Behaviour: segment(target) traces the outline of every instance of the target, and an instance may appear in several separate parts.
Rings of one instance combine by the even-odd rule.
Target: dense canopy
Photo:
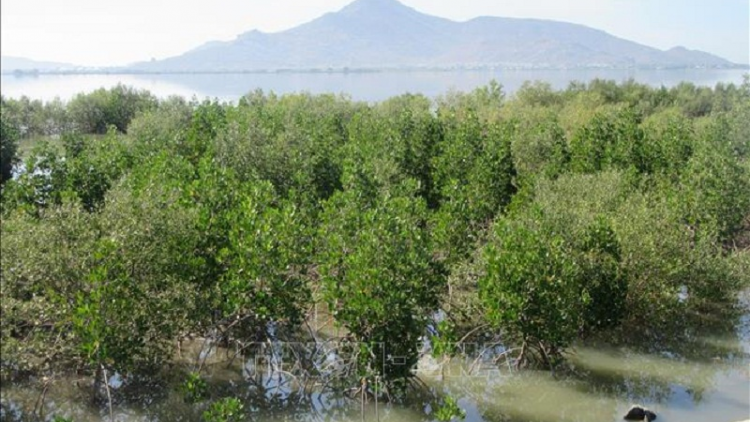
[[[112,372],[158,378],[177,361],[177,345],[186,338],[201,338],[243,354],[262,344],[326,342],[332,334],[313,331],[320,312],[335,321],[339,343],[335,351],[354,363],[334,368],[336,389],[354,386],[393,399],[414,379],[413,369],[426,343],[438,354],[458,354],[457,343],[490,339],[505,345],[514,364],[555,368],[575,341],[607,330],[627,333],[629,327],[661,327],[690,316],[711,313],[750,283],[750,82],[703,89],[686,83],[670,89],[598,80],[557,91],[542,83],[529,83],[510,99],[495,82],[470,93],[451,92],[435,100],[408,94],[375,104],[358,103],[339,96],[248,94],[235,104],[163,99],[122,86],[79,96],[67,103],[2,98],[1,374],[4,380],[77,371],[99,379]],[[202,401],[201,364],[186,379],[186,395]],[[209,412],[240,412],[239,401],[217,401]]]

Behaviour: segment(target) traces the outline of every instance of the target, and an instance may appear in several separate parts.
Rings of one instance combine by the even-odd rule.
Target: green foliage
[[[672,199],[664,197],[663,193],[659,191],[647,194],[634,193],[614,211],[613,227],[620,241],[623,270],[628,279],[628,301],[629,317],[638,321],[647,321],[654,326],[670,318],[682,308],[678,301],[677,294],[681,286],[689,283],[694,276],[695,267],[690,263],[698,253],[691,248],[697,237],[704,234],[691,231],[689,226],[681,223],[677,208],[669,204]]]
[[[549,83],[537,81],[534,82],[526,81],[516,93],[515,96],[518,101],[525,105],[533,107],[547,107],[558,104],[562,99],[560,94],[554,91]]]
[[[441,422],[450,422],[454,420],[464,420],[466,417],[466,412],[458,406],[457,400],[450,396],[446,396],[441,401],[441,403],[437,403],[434,415],[437,420]]]
[[[479,118],[484,121],[496,121],[502,109],[505,105],[506,94],[503,90],[503,86],[493,79],[488,85],[475,88],[471,93],[466,93],[451,91],[436,100],[438,110],[449,110],[461,112],[461,110],[470,110],[478,114]]]
[[[486,250],[486,274],[480,281],[480,296],[489,308],[486,317],[490,321],[503,327],[509,335],[527,341],[542,343],[544,351],[541,357],[560,348],[580,335],[605,328],[618,326],[627,314],[628,284],[622,266],[622,255],[620,243],[611,221],[615,209],[623,202],[629,191],[619,173],[602,173],[595,175],[565,175],[553,181],[540,181],[534,189],[533,198],[528,204],[518,206],[506,219],[497,221],[498,226]],[[518,326],[522,320],[523,315],[535,322],[537,327]],[[548,284],[540,280],[557,280]]]
[[[468,113],[462,120],[455,114],[449,114],[446,118],[445,136],[439,147],[439,151],[434,160],[434,185],[440,196],[440,206],[432,219],[434,238],[442,256],[450,264],[466,257],[481,237],[483,230],[491,221],[509,203],[515,191],[515,170],[511,149],[511,141],[514,128],[510,125],[492,124],[483,125],[472,111],[462,111]]]
[[[116,132],[112,129],[104,138],[94,140],[92,139],[85,140],[76,135],[69,135],[62,137],[66,152],[65,161],[68,189],[74,192],[80,200],[85,209],[92,211],[102,206],[107,192],[132,165],[133,159],[128,147],[119,140]]]
[[[363,348],[360,357],[362,375],[383,375],[386,380],[396,380],[410,376],[412,367],[416,364],[419,338],[425,330],[428,317],[437,308],[439,295],[443,282],[431,259],[425,224],[426,207],[423,200],[412,195],[394,196],[386,195],[373,205],[363,201],[357,191],[349,190],[333,196],[326,204],[319,235],[319,262],[324,290],[323,295],[337,322],[345,327]]]
[[[24,163],[24,167],[17,180],[10,182],[5,188],[3,200],[5,209],[23,209],[32,214],[37,213],[41,210],[53,205],[59,205],[66,194],[67,178],[67,170],[65,161],[58,150],[45,141],[36,146]]]
[[[20,137],[26,139],[35,137],[59,135],[73,129],[73,125],[70,119],[67,106],[58,98],[46,103],[39,100],[32,100],[25,96],[17,99],[0,97],[0,102],[2,106],[2,114],[7,123],[16,128]]]
[[[580,326],[582,300],[578,280],[579,267],[568,253],[563,239],[553,233],[548,233],[541,227],[530,227],[502,219],[495,222],[494,235],[485,252],[486,274],[479,279],[479,294],[487,310],[487,317],[490,322],[502,327],[508,336],[519,340],[526,345],[539,344],[545,349],[551,351],[566,347],[575,337]]]
[[[93,319],[101,318],[108,323],[99,343],[113,360],[113,364],[117,370],[157,367],[169,357],[170,341],[185,324],[185,316],[191,305],[191,283],[198,265],[188,251],[192,251],[198,242],[197,233],[192,230],[195,214],[178,206],[176,195],[152,185],[150,193],[136,197],[123,190],[114,191],[101,215],[103,232],[108,235],[100,240],[93,266],[89,271],[88,281],[83,290],[84,295],[90,288],[90,296],[82,299],[100,310],[98,315],[92,315]],[[97,304],[95,295],[103,296]],[[141,230],[134,231],[130,228],[139,226]]]
[[[9,189],[7,201],[13,204],[13,208],[23,207],[32,213],[54,204],[60,204],[64,196],[76,196],[88,211],[92,211],[102,206],[106,193],[133,164],[133,157],[129,148],[113,129],[104,137],[94,138],[73,133],[67,133],[62,136],[63,151],[45,142],[38,144],[26,160],[25,167]]]
[[[705,116],[711,113],[713,108],[713,97],[711,88],[703,87],[696,87],[693,83],[683,82],[672,88],[672,95],[675,99],[677,103],[681,104],[681,109],[686,116],[693,118]]]
[[[597,113],[591,122],[579,129],[571,140],[571,168],[575,171],[585,173],[592,173],[610,169],[627,169],[632,167],[639,172],[648,172],[650,168],[644,149],[644,135],[640,126],[641,118],[637,112],[630,107]]]
[[[728,127],[727,140],[731,149],[735,156],[741,159],[746,160],[750,159],[750,93],[747,93],[738,104],[725,114],[726,123]]]
[[[173,160],[163,154],[155,163],[154,172],[175,170],[169,169],[171,161],[178,162],[183,166],[175,166],[180,170],[171,174],[167,182],[174,185],[174,189],[179,189],[182,194],[182,200],[185,206],[196,210],[198,216],[195,229],[200,235],[200,242],[193,255],[205,262],[204,273],[197,276],[202,289],[210,289],[222,276],[226,267],[221,261],[219,254],[228,244],[228,234],[230,227],[229,213],[233,212],[240,205],[242,192],[239,183],[231,170],[219,167],[209,158],[204,158],[198,163],[197,168],[184,157],[179,160]],[[217,303],[206,303],[206,309],[216,309]]]
[[[726,239],[738,231],[750,208],[750,174],[736,158],[732,146],[728,145],[726,133],[719,127],[712,130],[711,137],[700,144],[688,163],[681,181],[682,200],[685,204],[689,223],[696,226],[703,225],[716,225],[721,236]]]
[[[158,107],[140,112],[133,118],[128,127],[128,135],[132,140],[138,153],[145,156],[170,150],[173,154],[178,154],[178,147],[185,143],[186,134],[193,112],[193,106],[180,97],[172,97],[159,103]]]
[[[621,265],[622,258],[620,244],[610,223],[601,215],[594,223],[587,228],[581,243],[578,247],[581,255],[578,259],[580,267],[580,282],[582,290],[584,307],[583,312],[583,327],[586,331],[597,329],[617,327],[626,314],[626,303],[628,289],[627,280],[622,272]]]
[[[79,156],[84,152],[86,145],[86,139],[81,135],[77,133],[71,132],[62,134],[62,142],[65,156],[69,159],[73,159]]]
[[[120,187],[108,195],[107,205],[101,213],[90,215],[75,203],[65,202],[42,212],[39,218],[16,212],[3,224],[2,277],[8,300],[8,321],[15,321],[16,327],[34,327],[9,333],[10,341],[27,339],[17,344],[14,353],[55,357],[45,364],[63,365],[71,360],[79,360],[94,367],[105,365],[119,371],[146,371],[170,359],[171,341],[185,322],[184,316],[191,305],[190,279],[196,271],[189,253],[198,241],[191,228],[194,215],[177,207],[174,195],[152,186],[149,196],[136,197]],[[65,347],[56,344],[55,337],[66,339]],[[48,329],[36,329],[41,324],[48,324]],[[28,301],[37,305],[26,309]]]
[[[0,187],[6,181],[11,178],[13,169],[18,159],[17,153],[18,143],[18,135],[17,130],[6,117],[4,105],[0,114]]]
[[[213,402],[203,414],[203,419],[207,422],[240,422],[245,420],[243,411],[244,407],[242,403],[239,399],[231,397],[232,398],[226,398]]]
[[[667,109],[648,118],[643,124],[645,135],[645,153],[647,157],[649,170],[656,173],[661,173],[672,178],[678,177],[692,156],[696,141],[692,122],[674,109]]]
[[[514,165],[518,173],[519,180],[529,183],[536,178],[555,178],[566,170],[570,159],[570,155],[564,131],[560,126],[556,115],[548,110],[544,109],[535,113],[530,111],[525,114],[525,119],[520,123],[513,137],[511,148]]]
[[[138,113],[146,111],[156,106],[156,99],[149,93],[145,91],[139,91],[123,85],[118,85],[108,90],[101,88],[89,94],[80,94],[71,100],[66,108],[77,131],[88,134],[106,134],[110,126],[114,126],[119,132],[126,132],[131,121]]]
[[[434,332],[429,338],[433,357],[452,356],[457,352],[458,344],[454,323],[450,320],[444,319],[435,326]]]
[[[223,315],[245,321],[237,329],[245,327],[251,332],[266,331],[268,322],[296,326],[302,322],[303,312],[309,303],[310,297],[305,275],[313,233],[306,227],[303,217],[292,203],[284,202],[275,204],[271,186],[267,183],[258,183],[239,198],[239,205],[228,214],[229,228],[227,246],[219,252],[219,259],[227,268],[220,286],[222,294]],[[265,340],[267,334],[257,340]]]
[[[195,372],[189,372],[187,375],[185,380],[180,388],[185,401],[191,403],[198,402],[205,399],[208,395],[208,383],[203,379],[199,373]]]
[[[216,101],[213,102],[205,101],[197,107],[194,111],[184,139],[184,142],[178,146],[178,153],[189,161],[195,165],[205,156],[211,151],[212,142],[217,136],[226,124],[225,109]]]
[[[527,84],[509,100],[496,82],[468,93],[450,93],[435,101],[409,94],[377,104],[357,103],[340,96],[249,94],[235,104],[157,99],[123,86],[79,96],[69,103],[2,99],[2,241],[0,245],[0,345],[2,378],[77,370],[98,376],[109,370],[135,376],[159,377],[174,360],[174,344],[184,337],[202,337],[244,351],[249,344],[309,340],[308,311],[313,305],[326,307],[351,343],[335,351],[358,359],[337,385],[358,385],[375,394],[406,384],[427,335],[435,354],[453,356],[459,338],[486,339],[498,335],[509,352],[523,350],[519,363],[554,364],[574,340],[608,330],[654,332],[650,329],[709,311],[732,301],[737,291],[748,284],[748,230],[750,226],[749,83],[705,88],[688,85],[656,89],[632,82],[591,81],[558,92],[543,84]],[[239,400],[214,402],[204,416],[208,421],[243,418]],[[34,146],[14,179],[9,179],[18,138],[29,144],[39,135],[62,135]],[[205,380],[191,372],[181,388],[187,401],[202,401],[208,394]],[[434,407],[436,418],[448,420],[463,416],[454,400],[448,397]]]
[[[421,96],[407,95],[393,98],[380,105],[378,118],[384,122],[386,128],[375,141],[383,143],[381,152],[392,156],[401,177],[411,178],[419,182],[419,193],[428,203],[432,207],[436,206],[436,195],[434,191],[431,173],[431,161],[435,154],[437,146],[442,137],[442,127],[432,114],[430,109],[431,105],[428,99]]]

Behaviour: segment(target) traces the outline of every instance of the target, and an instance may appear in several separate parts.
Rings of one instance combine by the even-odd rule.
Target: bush
[[[239,422],[245,420],[243,409],[244,407],[240,400],[236,398],[225,398],[220,400],[213,402],[203,414],[204,421],[209,422]]]
[[[108,193],[106,205],[101,213],[89,214],[76,203],[67,201],[42,211],[38,219],[23,213],[13,214],[3,222],[2,263],[3,308],[3,331],[4,363],[13,366],[20,362],[41,363],[34,356],[41,356],[45,365],[62,366],[73,361],[97,370],[101,365],[125,372],[148,371],[171,359],[172,341],[186,324],[185,317],[192,305],[192,277],[197,271],[191,253],[198,241],[192,229],[194,214],[177,206],[175,196],[152,185],[150,194],[137,196],[120,187]]]
[[[228,321],[243,321],[232,330],[232,334],[242,339],[250,339],[260,342],[272,337],[272,332],[278,333],[282,327],[296,327],[301,323],[310,301],[310,293],[305,274],[311,251],[312,233],[305,226],[300,212],[289,202],[276,203],[270,183],[257,183],[239,197],[239,205],[234,209],[228,211],[229,230],[227,234],[228,239],[226,247],[219,251],[219,259],[226,269],[219,286],[222,296],[221,304],[223,318]]]
[[[18,160],[17,152],[18,142],[18,134],[17,129],[8,122],[5,116],[4,109],[0,114],[0,187],[8,180],[11,179],[12,175],[13,169]]]
[[[67,107],[70,118],[74,124],[77,131],[87,134],[105,134],[110,126],[114,126],[119,132],[125,133],[131,121],[137,114],[154,108],[157,103],[155,97],[146,91],[139,91],[123,85],[118,85],[108,90],[101,88],[89,94],[79,94],[71,100]]]
[[[538,227],[531,227],[502,219],[495,224],[493,236],[485,250],[486,267],[484,276],[479,279],[479,294],[485,306],[488,321],[503,330],[506,344],[521,343],[520,364],[532,357],[532,350],[536,350],[539,361],[549,366],[560,350],[568,346],[576,336],[581,325],[581,309],[582,299],[579,287],[577,265],[568,253],[563,239]]]
[[[425,224],[426,208],[423,199],[415,198],[413,186],[410,195],[394,196],[386,195],[374,204],[363,203],[358,197],[358,192],[351,190],[336,194],[325,204],[318,240],[320,270],[324,290],[323,295],[336,321],[347,329],[354,341],[361,345],[359,376],[382,375],[387,383],[411,377],[411,370],[417,361],[419,340],[425,330],[428,319],[437,308],[443,282],[432,261]]]
[[[592,173],[609,169],[626,169],[633,167],[639,172],[646,172],[650,170],[645,151],[644,134],[640,126],[641,116],[633,109],[628,107],[599,112],[589,123],[577,130],[571,141],[571,167],[574,171],[584,173]]]

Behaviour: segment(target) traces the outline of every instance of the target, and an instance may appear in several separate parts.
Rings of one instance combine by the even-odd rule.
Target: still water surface
[[[173,95],[234,101],[247,93],[258,89],[279,94],[304,91],[312,93],[345,93],[355,100],[376,101],[409,92],[434,97],[452,90],[467,91],[485,85],[494,79],[502,84],[506,93],[514,93],[525,81],[536,80],[547,82],[555,89],[566,88],[571,81],[587,82],[595,78],[611,79],[619,82],[631,79],[654,86],[672,87],[685,80],[700,86],[714,86],[718,83],[742,83],[743,75],[749,70],[704,70],[694,69],[672,70],[622,70],[590,69],[586,70],[563,70],[431,71],[352,73],[272,73],[238,74],[108,75],[50,75],[28,76],[4,75],[0,76],[1,91],[4,96],[16,98],[25,95],[33,99],[49,100],[59,97],[64,100],[82,92],[89,92],[102,87],[111,87],[121,83],[141,89],[146,89],[161,97]]]
[[[745,292],[742,299],[745,314],[723,330],[714,327],[688,336],[660,334],[661,339],[639,344],[613,346],[608,342],[592,343],[577,346],[569,358],[571,369],[564,374],[526,370],[517,371],[503,365],[473,365],[469,372],[470,361],[456,361],[441,367],[430,357],[420,363],[419,375],[425,384],[425,392],[397,405],[370,402],[363,407],[358,401],[320,393],[313,387],[302,393],[278,384],[276,376],[252,382],[250,372],[254,362],[238,360],[229,363],[222,359],[225,354],[215,351],[209,358],[206,373],[215,396],[232,396],[241,398],[253,421],[311,421],[350,422],[363,421],[402,422],[435,421],[432,409],[436,395],[450,394],[466,412],[466,422],[618,422],[632,403],[640,403],[655,411],[662,422],[733,422],[750,418],[750,295]],[[122,388],[122,382],[116,377],[110,378],[116,399],[115,419],[119,421],[199,421],[205,405],[187,405],[175,387],[181,376],[175,374],[175,379],[161,384]],[[45,415],[62,414],[81,422],[107,420],[107,406],[103,403],[93,404],[90,398],[90,389],[76,386],[77,379],[71,378],[54,383],[45,397]],[[23,385],[3,385],[1,420],[33,420],[14,418],[34,408],[40,397],[39,389]],[[196,344],[184,351],[183,355],[200,354],[202,345]]]

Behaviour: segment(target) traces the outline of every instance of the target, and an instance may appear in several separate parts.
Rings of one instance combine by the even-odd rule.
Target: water
[[[750,311],[750,292],[743,295],[744,316],[729,324],[720,323],[726,330],[711,324],[685,335],[665,335],[662,341],[636,344],[591,341],[576,347],[569,357],[569,370],[555,373],[528,370],[518,371],[504,364],[490,365],[489,361],[455,360],[443,366],[431,358],[423,359],[418,373],[426,387],[398,405],[370,402],[365,404],[322,390],[317,386],[296,384],[288,377],[253,372],[255,360],[227,360],[230,351],[214,348],[207,354],[207,342],[197,341],[186,344],[181,355],[185,365],[195,357],[206,358],[206,374],[211,391],[217,396],[241,397],[254,420],[266,422],[283,420],[355,422],[366,421],[399,422],[434,421],[432,411],[436,398],[448,394],[457,399],[459,406],[466,410],[466,422],[619,422],[631,404],[639,403],[655,411],[660,422],[733,422],[750,418]],[[187,405],[175,387],[182,378],[182,371],[175,369],[160,383],[125,382],[118,374],[110,377],[115,399],[115,418],[119,421],[199,421],[206,404]],[[45,397],[45,415],[63,414],[81,422],[105,420],[108,413],[106,403],[93,404],[90,397],[90,380],[70,377],[51,385]],[[14,420],[13,414],[31,411],[40,399],[40,388],[28,385],[4,385],[2,391],[3,412],[0,419]]]
[[[683,81],[691,82],[697,85],[713,87],[719,82],[741,84],[746,70],[720,70],[698,69],[668,70],[625,70],[590,69],[586,70],[553,70],[441,71],[385,72],[357,73],[268,73],[244,74],[110,75],[48,75],[28,76],[0,75],[0,82],[3,96],[16,98],[25,95],[33,99],[50,100],[56,97],[66,100],[81,92],[89,92],[102,87],[111,87],[121,83],[141,89],[146,89],[161,97],[173,95],[234,101],[246,93],[259,89],[280,94],[305,91],[315,94],[322,93],[345,93],[355,100],[376,101],[409,92],[434,97],[452,90],[467,91],[485,85],[494,79],[502,84],[506,93],[514,93],[525,81],[538,80],[547,82],[557,89],[566,88],[571,81],[587,82],[595,78],[611,79],[619,82],[631,79],[654,86],[671,87]]]

